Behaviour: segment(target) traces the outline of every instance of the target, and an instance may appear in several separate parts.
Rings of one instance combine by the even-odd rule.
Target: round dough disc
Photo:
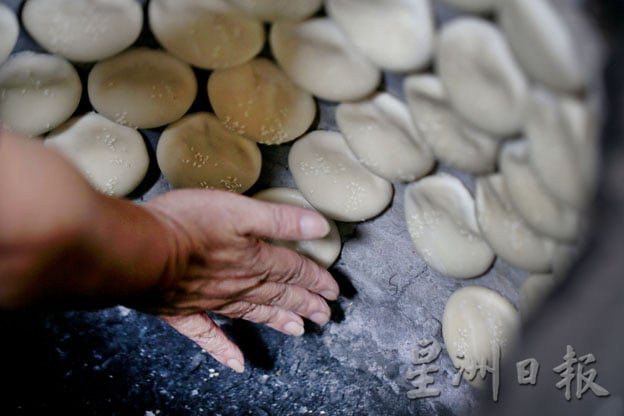
[[[553,274],[531,274],[524,279],[520,287],[518,298],[518,306],[520,314],[523,320],[526,321],[536,314],[547,298],[560,282]]]
[[[450,102],[460,115],[480,129],[497,136],[509,136],[519,132],[523,122],[528,90],[527,80],[512,55],[501,31],[493,24],[483,19],[472,17],[463,17],[452,20],[441,29],[439,36],[436,64],[439,75],[448,93]]]
[[[115,122],[137,128],[156,128],[177,121],[188,111],[197,94],[197,82],[191,67],[165,52],[146,48],[136,48],[127,51],[106,60],[98,62],[92,69],[88,77],[88,92],[91,103],[98,112]]]
[[[487,271],[494,259],[494,253],[482,236],[475,215],[475,204],[473,198],[458,178],[446,174],[440,174],[427,177],[411,184],[405,189],[405,212],[408,230],[417,252],[430,267],[445,275],[456,278],[470,278],[478,276]]]
[[[141,32],[143,23],[143,11],[140,2],[133,0],[26,0],[22,12],[22,20],[25,28],[34,40],[50,52],[61,55],[72,61],[79,62],[92,62],[110,57],[124,50],[134,43]]]
[[[380,82],[381,73],[371,62],[355,49],[333,21],[327,18],[315,18],[301,22],[282,22],[274,23],[269,36],[271,49],[277,62],[297,85],[320,98],[332,101],[349,101],[363,98],[374,90]]]
[[[223,0],[150,0],[148,7],[148,16],[151,29],[160,44],[173,55],[194,66],[205,69],[225,68],[241,64],[255,57],[261,50],[265,41],[265,31],[261,22],[243,14]]]
[[[210,102],[216,114],[226,127],[254,141],[265,144],[281,144],[295,139],[303,134],[311,125],[316,115],[316,104],[312,96],[295,85],[279,67],[266,58],[257,58],[249,62],[236,67],[214,71],[210,76],[208,82],[208,93]]]
[[[505,186],[504,180],[500,174],[484,177],[477,179],[476,196],[476,212],[479,225],[484,237],[497,255],[514,267],[530,272],[546,272],[551,271],[556,243],[552,240],[536,233],[527,225],[514,208]]]
[[[387,92],[380,92],[366,100],[350,103],[341,103],[336,110],[336,121],[350,148],[360,161],[365,166],[374,173],[390,181],[399,181],[408,182],[413,181],[427,174],[433,168],[435,161],[429,147],[420,137],[419,132],[415,129],[408,110],[404,103]]]
[[[330,218],[340,221],[354,222],[367,220],[380,214],[390,203],[393,195],[393,188],[391,183],[367,170],[357,159],[351,151],[340,133],[328,131],[314,131],[305,135],[294,143],[290,151],[288,161],[290,170],[298,188],[311,205]]]
[[[439,78],[433,75],[412,75],[404,79],[404,91],[413,120],[418,131],[431,148],[436,158],[449,166],[468,173],[481,174],[494,171],[500,142],[492,136],[474,127],[456,114],[449,106],[447,93]]]
[[[259,178],[262,162],[261,154],[257,144],[225,128],[212,113],[196,113],[187,116],[166,128],[159,139],[156,152],[158,164],[165,177],[174,188],[192,188],[219,189],[239,193],[247,191]]]
[[[4,62],[13,50],[17,41],[19,33],[19,23],[12,9],[0,2],[0,65]]]
[[[448,298],[444,311],[442,321],[442,330],[443,338],[448,354],[456,368],[470,369],[480,365],[494,366],[494,357],[499,354],[501,361],[496,365],[501,365],[503,360],[514,348],[520,334],[521,322],[519,314],[515,307],[505,298],[496,291],[484,287],[474,286],[467,286],[457,290]],[[470,383],[479,386],[485,386],[479,374]]]
[[[321,8],[323,0],[226,0],[231,4],[250,16],[266,21],[291,20],[299,20],[311,16]]]
[[[434,34],[434,20],[429,0],[327,0],[326,5],[327,13],[345,33],[353,44],[369,59],[377,66],[385,70],[399,72],[414,71],[427,65],[430,61],[433,52]]]
[[[144,178],[149,166],[149,157],[145,143],[140,133],[134,129],[117,124],[96,113],[90,113],[73,119],[52,132],[46,137],[44,144],[59,151],[72,161],[95,188],[108,195],[120,197],[127,195],[137,187]]]
[[[288,241],[279,241],[271,240],[272,243],[290,248],[310,258],[323,267],[328,268],[335,262],[340,253],[342,244],[340,234],[337,226],[335,222],[328,219],[330,230],[329,234],[325,238],[314,240]],[[304,197],[302,193],[296,189],[288,188],[270,188],[257,193],[252,197],[268,202],[279,203],[293,205],[309,209],[314,209]]]
[[[2,127],[10,131],[29,136],[36,136],[51,130],[69,119],[77,108],[81,99],[82,89],[81,81],[77,72],[70,62],[59,56],[24,51],[12,55],[0,68],[0,123]]]

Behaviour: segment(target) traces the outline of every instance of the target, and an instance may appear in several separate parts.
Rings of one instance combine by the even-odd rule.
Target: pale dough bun
[[[516,211],[506,189],[504,180],[500,174],[478,178],[476,189],[476,212],[479,225],[484,237],[498,256],[514,267],[530,272],[547,272],[551,270],[556,246],[554,241],[536,233],[529,227]]]
[[[526,140],[519,140],[505,145],[501,153],[499,163],[510,198],[521,217],[537,232],[557,240],[567,242],[576,240],[579,230],[579,211],[559,202],[545,187],[531,166],[529,160],[528,146]]]
[[[349,103],[341,103],[336,110],[336,121],[350,148],[361,163],[374,173],[390,181],[411,182],[425,175],[431,171],[435,162],[433,155],[427,144],[421,138],[414,126],[407,108],[405,104],[387,92],[380,92],[365,100]]]
[[[139,0],[26,0],[22,12],[22,20],[25,28],[35,41],[49,51],[76,62],[92,62],[110,57],[124,50],[133,44],[141,32],[143,23],[143,11]]]
[[[528,84],[525,76],[516,62],[501,31],[493,24],[483,19],[474,17],[461,17],[453,20],[442,28],[439,35],[436,63],[438,73],[447,90],[450,101],[459,114],[477,127],[496,136],[510,136],[520,131],[523,122],[528,91]]]
[[[208,79],[208,94],[213,110],[226,127],[256,142],[272,145],[291,141],[304,134],[314,120],[317,111],[316,104],[312,96],[295,85],[279,67],[266,58],[258,58],[236,67],[214,71]]]
[[[140,133],[134,129],[117,124],[96,113],[90,113],[73,119],[51,132],[46,138],[44,144],[59,151],[71,161],[97,190],[111,196],[122,197],[127,195],[137,187],[146,175],[149,165],[149,157],[145,143]]]
[[[442,319],[442,333],[445,346],[449,356],[456,368],[473,368],[480,365],[493,367],[495,354],[500,354],[500,361],[495,365],[501,365],[516,346],[521,332],[521,320],[518,312],[511,302],[495,291],[488,288],[477,286],[467,286],[456,290],[447,300]],[[486,383],[477,372],[477,376],[470,382],[473,386],[488,387],[489,379]]]
[[[19,24],[16,16],[12,9],[0,2],[0,65],[4,62],[13,50],[17,41],[19,33]]]
[[[492,172],[495,168],[499,146],[499,142],[496,138],[473,126],[458,115],[450,106],[448,102],[448,95],[440,80],[435,75],[411,75],[404,79],[404,91],[409,108],[416,127],[420,134],[431,148],[436,158],[451,167],[468,173],[481,174]]]
[[[365,168],[351,151],[340,133],[329,131],[314,131],[305,135],[294,143],[290,151],[288,161],[290,170],[298,188],[311,205],[330,218],[340,221],[354,222],[367,220],[383,212],[392,200],[393,188],[390,182],[374,174]]]
[[[400,72],[413,71],[424,67],[430,62],[433,50],[434,38],[434,22],[430,0],[328,0],[325,5],[328,14],[344,32],[356,47],[377,66],[385,70]]]
[[[458,10],[470,13],[483,14],[492,12],[500,1],[496,0],[443,0],[443,2],[457,9]]]
[[[407,227],[417,253],[431,268],[447,276],[464,279],[478,276],[486,272],[494,261],[494,252],[483,238],[476,219],[474,200],[464,185],[455,177],[445,173],[427,177],[411,184],[406,188],[404,198]]]
[[[320,98],[331,101],[349,101],[363,98],[372,92],[379,84],[381,77],[381,72],[353,46],[336,24],[328,18],[315,18],[301,22],[279,22],[272,25],[269,38],[272,52],[277,62],[297,85]]]
[[[526,70],[530,77],[551,87],[567,91],[576,91],[583,88],[587,80],[587,76],[577,54],[577,46],[568,29],[558,13],[549,1],[539,0],[507,0],[498,2],[498,9],[499,23],[506,36],[511,47],[521,66]]]
[[[265,41],[265,33],[262,22],[245,15],[223,0],[150,0],[148,7],[148,17],[151,30],[161,45],[174,56],[194,66],[205,69],[225,68],[242,64],[256,56],[261,50]]]
[[[545,89],[536,88],[531,97],[525,130],[529,145],[530,161],[546,188],[561,201],[578,208],[586,206],[593,188],[597,167],[598,142],[596,133],[593,129],[589,110],[583,102],[573,96],[557,95]]]
[[[91,70],[88,77],[88,94],[92,105],[98,112],[117,123],[137,128],[153,128],[163,126],[178,120],[188,111],[197,94],[197,82],[191,67],[165,52],[146,48],[134,48],[106,60],[98,62]]]
[[[258,19],[265,21],[292,20],[300,20],[315,14],[322,6],[323,0],[227,0],[227,2],[233,5],[245,13]]]
[[[561,281],[552,274],[529,274],[523,281],[520,287],[518,298],[518,308],[523,321],[527,321],[535,315],[543,305],[548,297]]]
[[[305,256],[310,258],[323,267],[328,268],[335,262],[340,253],[342,244],[340,234],[336,223],[329,219],[330,231],[328,235],[322,239],[294,241],[281,241],[271,240],[271,243],[287,247],[296,251]],[[287,204],[314,210],[312,206],[297,189],[285,188],[271,188],[259,192],[254,195],[254,198],[268,202]]]
[[[77,72],[70,62],[61,57],[47,54],[24,51],[12,55],[0,68],[0,121],[1,127],[13,132],[29,136],[34,136],[42,134],[51,130],[69,119],[77,108],[81,99],[82,89],[81,81]]]
[[[261,154],[257,144],[225,128],[212,113],[195,113],[185,117],[165,129],[158,142],[156,155],[159,167],[167,180],[174,188],[194,188],[217,189],[240,193],[247,191],[259,178],[262,162]]]

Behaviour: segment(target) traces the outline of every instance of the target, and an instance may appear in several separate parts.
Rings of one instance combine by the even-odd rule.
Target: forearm
[[[18,139],[0,131],[0,308],[15,308],[45,302],[70,304],[79,299],[92,304],[98,300],[113,302],[122,300],[128,295],[158,284],[168,271],[175,243],[167,233],[162,223],[149,211],[131,202],[107,197],[96,192],[70,164],[57,153],[44,147],[38,140]]]

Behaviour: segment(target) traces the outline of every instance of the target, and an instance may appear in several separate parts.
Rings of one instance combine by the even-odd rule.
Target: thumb
[[[160,318],[170,325],[181,334],[192,340],[219,362],[239,373],[244,372],[244,360],[243,355],[239,348],[227,337],[223,331],[205,312],[192,315],[186,316],[161,316]]]
[[[286,204],[281,204],[252,200],[244,207],[249,210],[248,215],[239,216],[245,220],[238,224],[238,230],[243,235],[252,235],[258,237],[279,240],[307,240],[323,238],[330,232],[330,225],[323,215],[317,212],[307,209]]]

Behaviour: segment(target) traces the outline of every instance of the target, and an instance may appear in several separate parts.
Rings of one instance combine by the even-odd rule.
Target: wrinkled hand
[[[195,342],[223,364],[239,372],[244,370],[244,359],[240,350],[204,311],[210,311],[232,318],[240,318],[263,324],[287,334],[298,336],[304,333],[302,316],[322,325],[330,319],[330,309],[323,298],[334,300],[338,295],[338,286],[329,273],[312,261],[291,250],[270,244],[262,239],[295,240],[322,238],[329,232],[329,226],[323,217],[311,211],[292,206],[267,203],[250,198],[220,191],[178,190],[157,197],[146,205],[166,226],[173,238],[174,250],[170,275],[165,277],[164,287],[157,305],[150,305],[150,311],[158,314],[175,329]]]

